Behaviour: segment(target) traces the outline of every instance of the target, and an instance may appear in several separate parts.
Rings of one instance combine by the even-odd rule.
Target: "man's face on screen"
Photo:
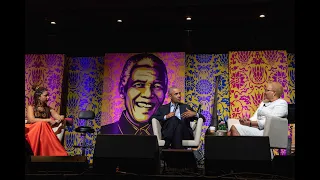
[[[149,119],[159,107],[164,100],[165,96],[165,82],[164,73],[159,73],[160,70],[150,67],[138,67],[133,70],[131,76],[128,81],[127,86],[127,91],[125,95],[125,104],[127,112],[130,116],[132,118],[136,121],[141,122],[147,122]]]

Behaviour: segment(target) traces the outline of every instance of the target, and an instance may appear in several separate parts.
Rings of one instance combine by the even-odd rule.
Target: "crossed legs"
[[[165,141],[164,149],[165,148],[169,148],[170,146],[170,144],[173,149],[181,149],[183,148],[182,144],[182,140],[185,139],[192,139],[192,136],[191,136],[184,120],[181,120],[174,116],[169,119],[167,119],[162,128],[162,132],[163,138]]]
[[[232,125],[230,129],[230,131],[228,131],[227,136],[240,136],[240,134],[234,125]]]

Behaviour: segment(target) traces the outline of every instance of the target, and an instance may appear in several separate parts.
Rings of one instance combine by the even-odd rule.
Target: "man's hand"
[[[168,119],[174,116],[175,116],[175,112],[170,112],[170,113],[166,115],[166,119]]]
[[[196,112],[192,111],[187,108],[186,107],[186,112],[185,112],[182,114],[181,115],[182,118],[187,118],[196,116]]]

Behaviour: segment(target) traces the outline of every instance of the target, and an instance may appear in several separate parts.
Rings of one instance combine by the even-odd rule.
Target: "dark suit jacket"
[[[155,118],[160,121],[160,122],[164,120],[164,117],[165,115],[170,113],[170,105],[172,103],[167,104],[160,106],[155,114],[153,115],[151,119],[154,118]],[[192,111],[194,111],[190,106],[186,104],[181,103],[179,104],[180,114],[184,114],[182,113],[186,112],[186,108],[187,108]],[[198,118],[194,117],[195,120]]]
[[[151,124],[152,117],[153,118],[155,118],[160,121],[160,122],[164,120],[164,116],[169,113],[170,113],[170,107],[171,101],[170,103],[160,106],[153,116],[150,118],[149,123]],[[194,110],[188,105],[183,103],[179,103],[180,114],[183,114],[186,110],[187,107],[190,110],[195,112],[195,110]],[[199,117],[203,119],[204,122],[205,120],[205,119],[203,115],[201,114],[199,114]],[[196,117],[191,118],[194,120],[195,120],[199,119]]]
[[[153,115],[149,121],[150,125],[151,123],[152,118],[156,118],[160,123],[161,126],[164,127],[165,127],[164,125],[167,120],[164,120],[164,117],[165,115],[170,113],[170,104],[172,103],[168,103],[168,104],[163,105],[159,107],[155,114]],[[190,117],[192,118],[181,119],[186,125],[191,136],[192,138],[193,136],[193,132],[191,127],[190,126],[190,121],[193,121],[199,119],[196,117]],[[190,110],[196,112],[188,105],[183,103],[179,103],[179,105],[180,115],[187,111],[187,107]],[[162,134],[164,130],[162,127]],[[200,114],[199,115],[201,118]]]
[[[168,104],[167,104],[160,106],[154,115],[150,118],[149,122],[151,125],[151,123],[152,118],[156,118],[160,123],[162,127],[163,126],[164,120],[164,116],[169,113],[170,113],[170,105],[172,103],[170,103]],[[196,112],[188,105],[183,103],[179,103],[180,114],[182,114],[187,111],[185,110],[188,108],[190,110]],[[190,120],[191,121],[199,119],[196,117],[192,117],[183,120],[187,122],[185,123],[188,124],[190,124]],[[188,125],[189,130],[192,134],[192,130],[190,126],[191,125]],[[204,117],[200,114],[199,113],[199,117],[203,118],[204,121]]]

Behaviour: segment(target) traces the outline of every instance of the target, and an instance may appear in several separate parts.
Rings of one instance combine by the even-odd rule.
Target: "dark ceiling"
[[[172,51],[184,51],[190,53],[224,53],[231,50],[265,50],[270,49],[287,50],[294,53],[294,0],[288,0],[181,0],[171,1],[163,0],[158,2],[153,0],[127,1],[119,0],[111,2],[107,1],[79,0],[66,0],[65,2],[40,0],[27,0],[26,5],[26,19],[25,23],[26,53],[63,53],[73,56],[100,56],[107,52],[139,52]],[[190,22],[185,19],[188,14],[193,18]],[[261,13],[265,14],[266,18],[258,18]],[[57,25],[51,25],[49,21],[56,21]],[[122,19],[123,23],[117,23],[117,19]]]

